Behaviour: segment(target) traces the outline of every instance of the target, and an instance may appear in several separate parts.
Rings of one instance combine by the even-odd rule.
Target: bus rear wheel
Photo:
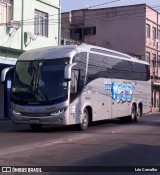
[[[137,120],[137,115],[136,106],[134,105],[132,105],[131,111],[131,115],[129,117],[130,122],[133,122]]]
[[[40,131],[43,125],[41,124],[30,124],[31,127],[33,131]]]
[[[137,112],[135,104],[133,104],[131,110],[131,114],[130,115],[125,117],[121,117],[120,120],[122,122],[132,122],[136,121],[137,116]]]
[[[77,127],[78,130],[82,131],[87,129],[89,124],[89,114],[87,109],[85,108],[83,112],[82,123],[78,124]]]
[[[137,123],[142,115],[142,109],[140,105],[138,105],[137,114],[135,118],[135,120]]]

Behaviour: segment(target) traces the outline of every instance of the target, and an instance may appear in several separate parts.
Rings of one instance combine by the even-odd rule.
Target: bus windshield
[[[67,93],[68,87],[67,83],[64,79],[64,71],[65,67],[68,63],[68,59],[66,58],[61,58],[63,59],[43,60],[21,61],[17,61],[14,79],[12,87],[11,96],[12,101],[21,104],[53,104],[59,102],[61,102],[67,99]]]

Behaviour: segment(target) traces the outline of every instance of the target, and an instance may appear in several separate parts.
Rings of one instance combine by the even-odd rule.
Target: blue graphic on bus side
[[[117,101],[119,103],[120,101],[124,102],[128,101],[129,102],[132,100],[133,90],[135,87],[135,85],[133,84],[118,83],[115,81],[112,82],[112,84],[110,80],[107,80],[105,83],[105,90],[111,90],[111,95],[112,99]],[[109,81],[109,85],[108,83]]]

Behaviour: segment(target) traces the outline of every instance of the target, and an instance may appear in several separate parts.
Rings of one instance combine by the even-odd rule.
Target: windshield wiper
[[[34,92],[35,90],[35,95],[38,99],[43,100],[49,101],[48,100],[48,98],[45,93],[40,87],[39,85],[40,79],[41,70],[41,66],[39,66],[37,72],[37,74],[35,82],[35,87]]]
[[[39,86],[38,84],[35,92],[35,95],[38,99],[43,100],[44,100],[48,101],[48,98],[45,93]]]

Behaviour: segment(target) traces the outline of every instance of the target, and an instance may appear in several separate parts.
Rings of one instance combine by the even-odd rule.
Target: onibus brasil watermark
[[[43,168],[37,167],[13,167],[8,166],[4,167],[1,167],[1,172],[6,173],[14,173],[18,172],[19,173],[32,173],[30,172],[35,173],[39,173],[43,172],[42,169]]]

